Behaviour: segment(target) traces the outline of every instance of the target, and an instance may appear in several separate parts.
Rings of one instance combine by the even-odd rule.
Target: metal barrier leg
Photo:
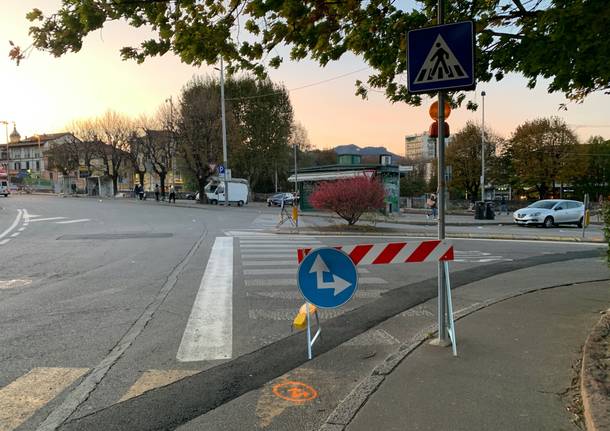
[[[447,306],[447,313],[448,333],[451,340],[453,355],[457,357],[457,343],[454,324],[453,308],[452,304],[451,287],[449,273],[448,262],[444,260],[444,270],[446,290]]]
[[[311,329],[310,310],[310,306],[308,302],[306,304],[307,326],[307,332],[308,354],[308,359],[311,360],[312,358],[312,348]]]

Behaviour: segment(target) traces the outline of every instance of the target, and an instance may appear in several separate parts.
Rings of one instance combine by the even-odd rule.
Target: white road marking
[[[8,243],[9,241],[10,243],[10,239],[3,239],[5,240],[0,240],[0,245],[4,245]]]
[[[31,284],[33,280],[27,279],[13,279],[9,280],[0,280],[0,289],[8,289],[26,286]]]
[[[248,312],[250,319],[255,320],[263,319],[264,320],[285,321],[289,321],[293,320],[299,311],[298,306],[293,309],[277,309],[273,310],[267,309],[250,309]],[[328,309],[319,309],[318,314],[321,320],[333,318],[353,310],[355,308],[348,308]]]
[[[20,232],[21,232],[25,230],[25,227],[22,227],[17,230]]]
[[[295,239],[279,239],[273,238],[265,239],[267,238],[261,239],[246,239],[240,238],[240,245],[272,244],[288,244],[292,245],[296,243],[305,244],[321,244],[317,239],[307,239],[303,238]]]
[[[297,287],[296,276],[295,278],[283,279],[248,279],[244,280],[245,286],[248,287]],[[388,282],[382,278],[376,277],[359,277],[358,280],[359,285],[378,285],[387,284]]]
[[[16,232],[11,235],[9,236],[12,238],[16,237],[20,235],[20,232]]]
[[[273,291],[251,292],[247,292],[246,296],[254,298],[270,298],[274,299],[297,300],[303,300],[303,297],[299,291],[293,289],[288,291]],[[358,289],[354,295],[354,298],[365,298],[367,299],[380,297],[382,293],[386,292],[388,290],[374,289],[368,290],[364,290]]]
[[[31,220],[29,221],[33,223],[34,222],[48,221],[57,220],[66,219],[66,217],[50,217],[46,218],[39,218]]]
[[[20,221],[23,213],[21,209],[18,209],[18,213],[12,224],[7,228],[4,232],[0,233],[0,239],[1,239],[8,235],[12,230],[16,228]],[[1,241],[0,244],[2,244]]]
[[[244,269],[243,271],[244,275],[286,275],[291,274],[296,275],[296,267],[294,268],[286,268],[254,269]],[[371,272],[365,268],[357,267],[357,271],[361,274]]]
[[[90,219],[77,219],[75,220],[70,220],[66,221],[56,222],[56,224],[68,224],[84,222],[90,221]]]
[[[245,261],[241,264],[244,266],[268,266],[272,267],[279,266],[292,266],[297,267],[298,263],[295,256],[295,260],[283,261],[274,260],[251,261]]]
[[[295,250],[298,248],[306,248],[312,246],[309,244],[300,244],[297,242],[288,243],[284,244],[277,244],[270,242],[265,244],[240,244],[240,249],[249,251],[254,251],[259,250],[270,251],[267,249],[286,250]]]
[[[242,253],[241,256],[243,260],[252,259],[280,259],[288,257],[290,257],[291,256],[285,253],[277,254],[246,254]],[[297,258],[297,255],[295,251],[294,256],[295,262]]]
[[[215,241],[188,321],[176,356],[178,360],[182,362],[224,359],[229,359],[232,355],[232,319],[233,261],[233,237],[218,237]]]

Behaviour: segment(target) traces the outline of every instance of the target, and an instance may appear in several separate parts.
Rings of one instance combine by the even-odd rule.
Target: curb
[[[317,431],[344,431],[360,409],[383,382],[404,359],[418,347],[437,333],[435,323],[424,328],[406,342],[400,345],[398,349],[387,356],[383,362],[373,369],[371,373],[363,379],[359,383],[338,405],[331,413]],[[604,281],[610,281],[610,279],[596,280],[563,284],[538,288],[522,289],[516,292],[481,302],[477,302],[454,312],[454,320],[457,321],[480,310],[504,301],[531,293],[567,286]],[[600,431],[610,429],[610,415],[606,415],[607,422],[600,423],[598,428],[590,428],[587,421],[587,431]],[[606,412],[610,404],[607,391],[604,396],[601,391],[597,395],[606,405]],[[601,318],[606,320],[604,328],[607,334],[610,329],[610,312]],[[596,404],[597,408],[603,412],[604,407]],[[583,404],[585,404],[585,398],[583,394]],[[592,338],[590,334],[587,343]],[[585,363],[583,358],[583,369]]]
[[[547,236],[523,236],[507,234],[496,234],[488,235],[468,233],[447,233],[446,238],[463,239],[487,239],[502,240],[525,241],[541,241],[564,242],[599,244],[606,243],[602,237],[585,239],[577,237]],[[397,231],[395,232],[367,232],[321,231],[310,230],[312,231],[296,230],[294,229],[290,231],[266,230],[265,232],[283,235],[293,235],[297,233],[300,235],[323,236],[332,236],[391,237],[438,238],[438,233]]]
[[[580,385],[580,389],[583,407],[583,413],[585,425],[588,431],[595,431],[610,430],[610,377],[608,368],[606,364],[610,358],[610,308],[604,313],[587,338],[583,350]]]

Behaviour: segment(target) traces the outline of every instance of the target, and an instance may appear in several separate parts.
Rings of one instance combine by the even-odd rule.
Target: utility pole
[[[298,208],[300,204],[299,200],[297,199],[298,195],[298,182],[297,151],[297,144],[295,141],[294,146],[294,168],[295,184],[294,188],[293,211],[293,218],[295,222],[296,227],[298,228]]]
[[[170,123],[169,127],[172,158],[172,185],[175,191],[176,164],[176,148],[174,139],[173,128],[173,101],[171,95],[165,102],[169,102],[170,108]]]
[[[220,73],[221,95],[221,109],[222,131],[223,154],[224,174],[224,192],[225,196],[224,205],[227,206],[229,199],[229,194],[227,176],[228,166],[227,145],[226,130],[225,107],[224,82],[224,65],[222,55],[220,58]]]
[[[481,201],[484,202],[485,200],[485,129],[485,107],[484,103],[486,92],[482,90],[481,94],[482,98],[482,124],[481,137],[482,141],[481,148],[481,164],[482,162],[481,169]]]
[[[445,95],[443,91],[438,91],[438,143],[437,156],[438,167],[437,184],[438,188],[437,193],[437,203],[439,211],[438,226],[438,239],[442,242],[445,238],[445,198],[446,194],[445,185],[446,184],[445,173]],[[447,326],[447,286],[445,280],[444,262],[438,262],[438,339],[434,340],[434,343],[441,346],[446,346],[450,344],[448,337]],[[438,0],[437,13],[437,25],[444,25],[444,0]]]

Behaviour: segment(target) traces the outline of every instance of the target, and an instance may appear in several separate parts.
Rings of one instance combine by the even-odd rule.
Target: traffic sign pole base
[[[436,338],[429,342],[430,345],[442,347],[447,347],[451,345],[453,344],[449,338],[444,339],[438,338]]]

